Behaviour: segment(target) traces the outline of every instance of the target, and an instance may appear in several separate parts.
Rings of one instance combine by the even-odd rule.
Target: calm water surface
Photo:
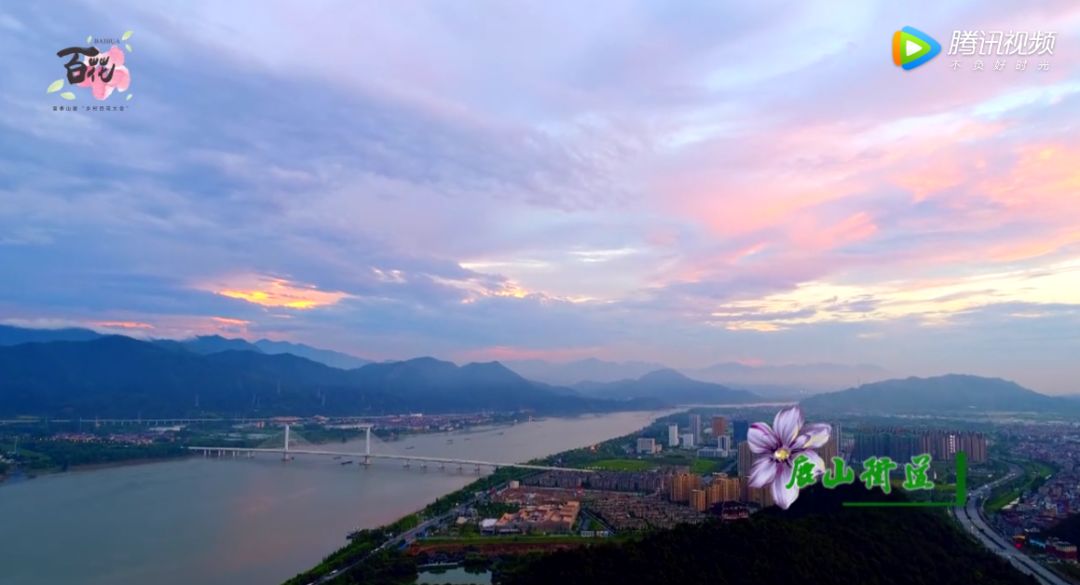
[[[269,455],[256,458],[197,458],[52,475],[0,486],[0,585],[44,585],[67,584],[105,585],[276,584],[311,566],[343,544],[348,531],[388,523],[476,479],[474,471],[405,469],[390,461],[379,461],[368,469],[326,458],[300,457],[286,464]],[[500,461],[523,461],[629,433],[648,424],[659,413],[618,413],[599,416],[547,419],[508,426],[410,437],[401,441],[373,445],[373,451]],[[319,446],[325,450],[362,451],[363,441]]]

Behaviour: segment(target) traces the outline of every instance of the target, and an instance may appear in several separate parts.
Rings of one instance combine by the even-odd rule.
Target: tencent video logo
[[[894,33],[892,41],[892,56],[894,64],[906,70],[910,70],[919,67],[932,59],[940,53],[941,45],[930,36],[914,28],[907,26]]]

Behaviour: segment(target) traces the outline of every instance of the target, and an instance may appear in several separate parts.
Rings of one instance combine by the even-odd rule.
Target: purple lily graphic
[[[756,456],[749,475],[749,486],[759,488],[770,486],[774,501],[781,509],[787,509],[798,497],[799,489],[791,480],[795,459],[804,454],[814,466],[813,474],[817,477],[824,473],[824,462],[815,450],[828,442],[831,432],[831,426],[827,424],[814,424],[804,425],[804,416],[798,405],[778,411],[771,428],[767,423],[759,422],[750,425],[747,438],[751,450]]]

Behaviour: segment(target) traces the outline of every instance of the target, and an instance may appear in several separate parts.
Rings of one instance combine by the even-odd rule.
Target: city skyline
[[[1048,1],[1018,14],[1007,2],[885,5],[748,6],[548,3],[529,6],[323,3],[311,5],[194,2],[165,9],[139,3],[68,2],[0,8],[0,46],[14,64],[1,88],[0,257],[9,285],[0,289],[0,322],[29,327],[79,326],[142,337],[177,338],[195,335],[282,339],[380,360],[430,355],[457,361],[595,358],[656,361],[679,369],[729,361],[755,365],[826,362],[877,364],[901,376],[957,372],[1005,377],[1044,393],[1066,393],[1080,370],[1080,208],[1076,116],[1080,103],[1076,46],[1080,6]],[[915,25],[944,44],[954,29],[1054,30],[1060,38],[1048,71],[953,71],[946,54],[910,73],[892,66],[888,47],[893,30]],[[64,73],[57,49],[133,30],[129,112],[54,112],[45,86]]]

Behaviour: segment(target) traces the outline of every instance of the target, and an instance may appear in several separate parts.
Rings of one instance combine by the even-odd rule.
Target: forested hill
[[[912,377],[877,382],[838,392],[820,394],[804,399],[801,403],[805,411],[812,412],[878,414],[1004,412],[1078,412],[1080,403],[1061,397],[1043,395],[1007,380],[969,375],[950,374],[927,378]]]
[[[834,490],[814,489],[805,491],[789,510],[770,509],[744,521],[684,526],[647,535],[640,540],[575,549],[540,557],[515,567],[503,582],[507,585],[592,585],[598,583],[673,583],[723,585],[767,585],[792,583],[862,585],[1036,585],[1034,580],[1022,574],[959,531],[943,512],[932,510],[884,508],[842,508],[842,500],[885,499],[879,492],[869,493],[861,485]]]

